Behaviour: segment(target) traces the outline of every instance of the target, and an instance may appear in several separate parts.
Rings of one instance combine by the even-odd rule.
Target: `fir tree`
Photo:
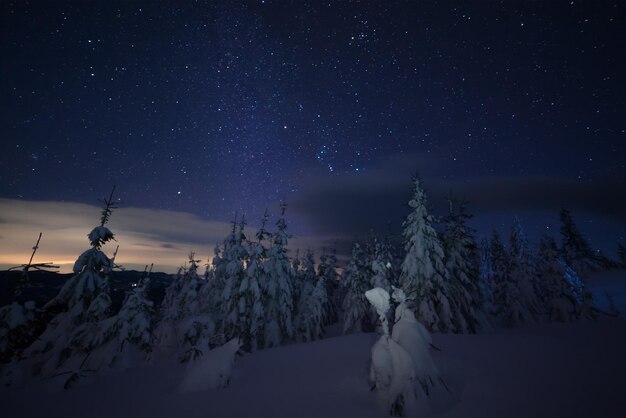
[[[445,332],[455,331],[450,311],[449,288],[447,272],[444,263],[444,252],[436,232],[432,225],[434,220],[427,210],[427,203],[425,194],[421,187],[419,178],[413,179],[413,195],[408,204],[412,211],[403,223],[403,233],[406,255],[401,267],[400,283],[408,298],[413,301],[418,320],[432,331]]]
[[[334,251],[327,253],[325,247],[320,258],[320,263],[318,269],[318,277],[323,282],[326,289],[326,303],[324,309],[324,325],[330,325],[336,323],[338,320],[338,308],[342,300],[339,290],[339,283],[337,271],[337,260]]]
[[[326,288],[323,281],[317,278],[313,253],[308,251],[302,264],[302,268],[299,271],[298,280],[300,283],[300,295],[297,301],[294,323],[294,327],[300,341],[309,341],[322,338],[324,331],[324,309],[327,299]]]
[[[281,206],[281,216],[276,223],[277,231],[272,237],[272,243],[268,251],[268,256],[263,265],[264,280],[263,285],[265,316],[264,331],[264,346],[267,348],[279,345],[292,339],[294,335],[292,318],[293,306],[292,286],[294,273],[285,248],[288,242],[287,226],[284,217],[286,206],[284,202]]]
[[[515,217],[510,237],[509,270],[510,280],[516,283],[520,293],[520,303],[534,321],[541,319],[542,310],[538,295],[538,285],[536,282],[536,271],[531,252],[530,252],[527,239],[519,218]]]
[[[582,235],[578,229],[569,210],[563,208],[560,213],[562,244],[561,253],[564,261],[576,271],[580,274],[585,274],[598,269],[598,263],[587,241]]]
[[[368,332],[373,331],[376,319],[375,312],[372,312],[371,305],[365,297],[365,292],[372,288],[372,281],[374,275],[371,267],[372,263],[366,252],[359,243],[355,243],[352,249],[352,256],[349,264],[346,269],[346,280],[348,291],[343,303],[344,319],[344,333],[359,332]]]
[[[86,328],[94,329],[95,325],[109,314],[111,303],[109,292],[108,275],[113,267],[113,263],[100,248],[115,237],[106,225],[115,206],[113,198],[114,187],[109,197],[104,199],[100,222],[88,235],[91,248],[81,254],[76,261],[73,268],[75,275],[66,282],[57,296],[42,307],[47,314],[54,316],[43,333],[26,351],[27,356],[35,359],[36,363],[35,370],[40,374],[49,376],[61,368],[65,368],[70,376],[66,381],[66,386],[71,385],[82,376],[82,366],[90,351],[90,347],[77,344],[73,333]]]
[[[495,314],[500,321],[506,326],[510,327],[531,321],[532,318],[521,302],[522,298],[518,283],[512,279],[510,269],[509,255],[500,238],[498,232],[494,229],[491,242],[491,262],[494,280],[494,296]]]
[[[472,217],[465,211],[465,204],[461,203],[458,207],[458,212],[453,211],[454,201],[449,199],[449,212],[445,220],[445,230],[442,237],[445,253],[445,263],[450,279],[450,294],[452,306],[453,320],[457,333],[475,333],[480,326],[480,313],[482,309],[482,297],[479,287],[479,258],[476,245],[471,228],[466,225],[466,221]]]

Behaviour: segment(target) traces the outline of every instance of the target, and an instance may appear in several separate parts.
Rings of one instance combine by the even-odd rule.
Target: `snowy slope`
[[[137,369],[95,376],[73,390],[63,391],[52,381],[32,383],[23,388],[0,388],[1,416],[6,418],[31,417],[287,417],[386,417],[368,384],[370,349],[377,337],[374,333],[336,337],[310,343],[284,346],[237,358],[230,386],[225,389],[182,394],[178,389],[185,369],[173,360]],[[623,417],[626,405],[626,319],[604,317],[594,322],[539,325],[491,334],[473,335],[433,335],[434,344],[443,350],[434,354],[435,361],[453,394],[421,406],[430,413],[422,416],[448,417]],[[621,272],[590,282],[595,294],[596,286],[621,294],[626,288],[626,277]]]

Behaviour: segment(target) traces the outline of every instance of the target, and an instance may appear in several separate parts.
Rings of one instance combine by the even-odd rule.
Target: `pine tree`
[[[36,363],[35,369],[38,374],[49,376],[64,368],[70,376],[66,381],[66,388],[83,376],[82,365],[90,353],[90,347],[78,345],[74,333],[85,328],[94,328],[99,321],[108,316],[111,303],[109,292],[108,275],[113,267],[113,263],[101,249],[103,245],[114,239],[114,235],[106,225],[113,211],[116,207],[113,199],[114,187],[109,197],[103,200],[103,207],[99,224],[87,235],[91,248],[81,254],[76,261],[73,268],[75,275],[66,282],[57,296],[42,307],[47,314],[54,316],[43,333],[25,352],[26,356],[35,359]]]
[[[618,244],[618,248],[619,264],[622,268],[626,268],[626,246],[625,248],[622,244]]]
[[[542,297],[548,319],[552,321],[566,322],[578,319],[593,319],[595,315],[590,304],[590,295],[584,288],[582,281],[560,256],[560,252],[555,241],[552,237],[545,236],[541,239],[538,251],[538,272],[542,285]]]
[[[246,274],[245,265],[249,255],[246,249],[246,238],[244,233],[245,223],[244,216],[238,224],[234,220],[232,236],[224,243],[224,285],[221,298],[222,320],[222,331],[227,341],[235,337],[239,337],[243,343],[246,349],[250,350],[257,345],[252,342],[253,336],[250,332],[251,320],[250,312],[252,308],[249,292],[255,284],[250,282],[251,275],[256,285],[258,260],[263,256],[264,249],[255,247],[250,249],[256,252],[254,263],[250,272]],[[256,338],[256,331],[253,337]]]
[[[495,310],[494,297],[493,293],[495,288],[494,278],[494,274],[491,262],[492,262],[492,257],[491,246],[489,240],[483,237],[480,244],[480,276],[479,287],[483,304],[482,312],[488,317],[494,314]]]
[[[300,269],[297,280],[300,284],[300,295],[297,300],[296,313],[294,320],[294,328],[300,341],[310,341],[321,338],[324,333],[324,308],[327,299],[326,288],[323,281],[317,278],[313,253],[308,251]]]
[[[458,206],[458,212],[454,212],[454,203],[450,198],[449,203],[449,213],[445,219],[445,229],[442,238],[446,256],[445,263],[450,280],[450,294],[452,306],[453,320],[456,332],[463,333],[475,333],[480,326],[480,313],[482,309],[482,299],[479,287],[479,258],[472,230],[466,225],[466,221],[472,217],[467,212],[463,203]]]
[[[189,254],[189,267],[180,271],[177,277],[167,289],[161,307],[160,320],[155,332],[156,336],[156,342],[161,351],[177,353],[181,362],[192,360],[201,355],[210,348],[212,338],[215,334],[215,323],[206,300],[203,296],[208,295],[204,288],[208,285],[197,273],[198,263],[193,252]]]
[[[276,223],[277,231],[272,237],[272,243],[268,251],[268,256],[263,265],[264,280],[263,285],[265,321],[264,326],[264,344],[265,348],[277,346],[292,339],[294,335],[292,318],[293,306],[292,286],[294,273],[285,248],[288,243],[289,236],[287,232],[287,227],[284,217],[286,209],[286,203],[281,203],[281,216]]]
[[[491,262],[495,286],[494,291],[495,314],[500,321],[506,326],[511,327],[531,321],[532,317],[521,303],[522,297],[517,281],[513,280],[511,276],[509,256],[503,244],[497,231],[494,229],[491,242]]]
[[[368,247],[370,250],[371,268],[373,276],[371,282],[372,288],[378,287],[386,290],[390,293],[392,285],[395,278],[393,264],[394,260],[392,247],[386,239],[384,241],[374,237],[372,242]]]
[[[324,325],[330,325],[336,323],[338,320],[338,309],[343,299],[341,294],[340,296],[340,289],[337,271],[337,260],[334,251],[327,253],[325,247],[320,258],[320,263],[318,269],[318,277],[323,282],[326,289],[326,303],[324,309]]]
[[[372,312],[371,305],[365,297],[365,292],[373,287],[372,283],[374,275],[371,267],[372,263],[369,256],[359,243],[355,243],[352,249],[352,255],[351,260],[346,269],[346,280],[348,288],[348,292],[343,302],[344,320],[344,333],[358,332],[368,332],[373,331],[376,319],[375,312]]]
[[[419,178],[413,179],[413,195],[408,204],[412,211],[403,223],[404,229],[403,233],[406,255],[401,267],[400,283],[408,298],[414,302],[408,306],[412,309],[414,304],[418,320],[432,331],[445,332],[455,331],[450,310],[449,287],[447,272],[444,263],[444,252],[436,232],[432,225],[434,220],[427,210],[427,203],[425,194],[421,187]]]
[[[532,319],[536,321],[540,319],[542,314],[541,306],[538,294],[538,285],[536,282],[536,270],[528,244],[527,239],[519,218],[515,217],[510,237],[509,270],[510,280],[516,283],[520,293],[520,303],[529,314]]]
[[[578,229],[569,210],[563,208],[560,213],[562,244],[561,252],[564,261],[576,271],[580,274],[584,275],[599,268],[597,261],[587,241],[582,235]]]

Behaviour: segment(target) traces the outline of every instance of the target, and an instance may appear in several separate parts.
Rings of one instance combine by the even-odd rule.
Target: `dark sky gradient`
[[[406,211],[401,205],[408,199],[411,176],[419,170],[436,210],[449,192],[468,198],[480,230],[508,226],[513,214],[521,215],[534,235],[556,227],[559,207],[567,204],[597,246],[610,251],[626,234],[626,74],[626,6],[623,2],[588,1],[362,2],[247,2],[1,2],[1,90],[0,197],[31,200],[60,200],[92,203],[117,183],[124,205],[190,212],[211,220],[231,220],[235,211],[245,212],[254,224],[267,206],[276,213],[278,200],[288,200],[294,233],[359,237],[390,222],[396,231]]]

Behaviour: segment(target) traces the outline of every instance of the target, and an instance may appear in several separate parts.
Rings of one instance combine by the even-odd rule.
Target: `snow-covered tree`
[[[509,267],[509,272],[510,280],[516,283],[519,290],[520,303],[533,320],[537,321],[541,318],[542,312],[540,300],[537,294],[539,289],[536,280],[536,270],[534,261],[528,245],[528,241],[519,218],[515,217],[510,236]]]
[[[300,294],[297,300],[296,313],[294,320],[294,327],[299,340],[304,341],[309,341],[321,338],[324,333],[324,310],[327,300],[326,287],[323,280],[318,279],[315,270],[315,264],[312,251],[308,251],[302,263],[301,269],[299,270],[298,279],[300,290]]]
[[[344,320],[344,333],[359,332],[368,332],[373,330],[376,321],[375,312],[372,312],[371,305],[365,297],[365,292],[373,287],[372,283],[374,275],[372,269],[372,262],[369,256],[359,243],[355,243],[352,249],[352,256],[349,264],[346,269],[346,280],[348,292],[343,302]]]
[[[279,345],[294,338],[294,331],[292,318],[293,306],[292,286],[294,273],[289,259],[286,252],[289,237],[284,216],[287,204],[281,203],[281,216],[276,223],[277,230],[272,237],[272,243],[268,251],[268,256],[262,266],[264,277],[262,284],[265,317],[264,328],[264,347],[268,348]]]
[[[592,319],[595,315],[592,310],[589,300],[590,296],[584,288],[582,281],[560,256],[560,252],[555,241],[552,237],[545,236],[541,239],[538,251],[538,273],[541,284],[543,304],[549,320],[554,321],[567,322],[581,318]]]
[[[326,288],[327,300],[324,308],[325,312],[324,321],[325,325],[330,325],[336,323],[338,320],[338,309],[343,299],[340,293],[340,288],[337,271],[337,260],[334,251],[327,253],[325,248],[320,258],[320,263],[318,269],[318,277],[324,284]]]
[[[560,214],[562,245],[561,249],[562,257],[568,265],[580,274],[586,274],[599,268],[598,263],[590,246],[577,227],[569,210],[562,208]]]
[[[22,350],[31,343],[34,337],[34,332],[37,328],[35,324],[37,317],[35,302],[29,301],[23,304],[17,302],[4,306],[0,308],[0,363],[6,363],[19,358]]]
[[[224,245],[224,285],[221,298],[222,320],[222,331],[227,341],[237,336],[243,341],[246,349],[252,350],[257,345],[251,340],[256,338],[256,330],[251,332],[251,318],[250,314],[254,303],[254,297],[251,293],[259,294],[257,265],[265,253],[261,243],[257,246],[251,248],[255,253],[255,258],[247,273],[244,267],[249,255],[246,246],[246,238],[244,232],[245,222],[243,217],[238,226],[233,226],[234,234],[234,239],[227,239]]]
[[[625,248],[622,244],[618,244],[618,250],[619,264],[622,268],[626,268],[626,246]]]
[[[199,277],[197,270],[199,260],[195,260],[195,254],[191,253],[189,257],[189,267],[181,272],[167,289],[161,307],[160,320],[156,328],[155,335],[156,343],[160,350],[167,353],[174,352],[178,354],[180,360],[184,362],[194,359],[210,348],[211,340],[215,334],[215,323],[210,312],[210,308],[206,302],[206,281]]]
[[[77,329],[91,328],[108,315],[111,304],[109,293],[108,275],[114,264],[101,249],[103,245],[114,239],[114,235],[106,226],[114,208],[113,190],[108,199],[104,199],[100,222],[88,235],[91,248],[81,254],[76,261],[73,268],[75,275],[67,281],[56,296],[43,307],[44,311],[54,316],[43,333],[26,351],[26,355],[36,361],[35,369],[36,373],[46,376],[58,373],[59,369],[66,370],[70,375],[66,382],[67,387],[80,378],[82,365],[90,352],[90,347],[81,346],[73,336]]]
[[[463,333],[475,333],[481,326],[485,319],[481,317],[482,307],[482,295],[479,288],[480,273],[479,266],[479,258],[473,232],[466,222],[472,216],[466,212],[464,203],[458,205],[458,212],[454,212],[454,202],[449,199],[449,212],[445,219],[445,229],[442,235],[442,240],[445,252],[445,264],[450,280],[449,288],[452,307],[452,319],[456,332]]]
[[[517,282],[511,278],[510,271],[509,255],[500,238],[498,232],[494,229],[491,241],[491,263],[495,287],[494,292],[495,315],[502,324],[509,327],[532,321],[533,317],[522,303],[521,292]]]
[[[387,240],[381,240],[375,237],[374,237],[369,247],[370,250],[371,268],[373,276],[371,282],[372,284],[372,288],[377,287],[383,288],[389,292],[395,279],[393,249]]]
[[[480,276],[479,287],[483,303],[483,308],[482,310],[488,317],[495,312],[495,308],[493,292],[495,288],[494,278],[494,274],[491,262],[492,262],[492,256],[490,243],[488,239],[482,238],[480,244]]]
[[[375,308],[381,323],[383,334],[372,348],[372,361],[370,371],[370,379],[374,384],[374,388],[385,405],[391,415],[401,416],[413,410],[414,402],[417,397],[428,395],[434,387],[439,386],[445,387],[429,352],[432,341],[430,335],[424,326],[416,320],[413,312],[408,308],[406,296],[401,289],[394,288],[393,299],[397,306],[395,310],[395,321],[390,329],[389,317],[390,303],[389,293],[380,287],[366,291],[366,297]]]
[[[448,275],[444,264],[444,252],[437,234],[433,226],[433,217],[428,213],[426,196],[420,184],[420,180],[416,177],[413,181],[413,195],[408,204],[412,211],[403,223],[403,233],[406,255],[401,267],[400,281],[401,287],[412,302],[410,308],[414,306],[419,321],[432,331],[445,332],[455,331],[450,308]]]
[[[145,274],[128,292],[117,315],[103,319],[97,323],[86,323],[79,325],[72,335],[72,343],[88,350],[90,354],[88,359],[84,362],[84,367],[95,370],[105,367],[131,367],[143,361],[152,350],[153,346],[152,328],[153,302],[149,299],[147,291],[150,283],[149,275]]]

